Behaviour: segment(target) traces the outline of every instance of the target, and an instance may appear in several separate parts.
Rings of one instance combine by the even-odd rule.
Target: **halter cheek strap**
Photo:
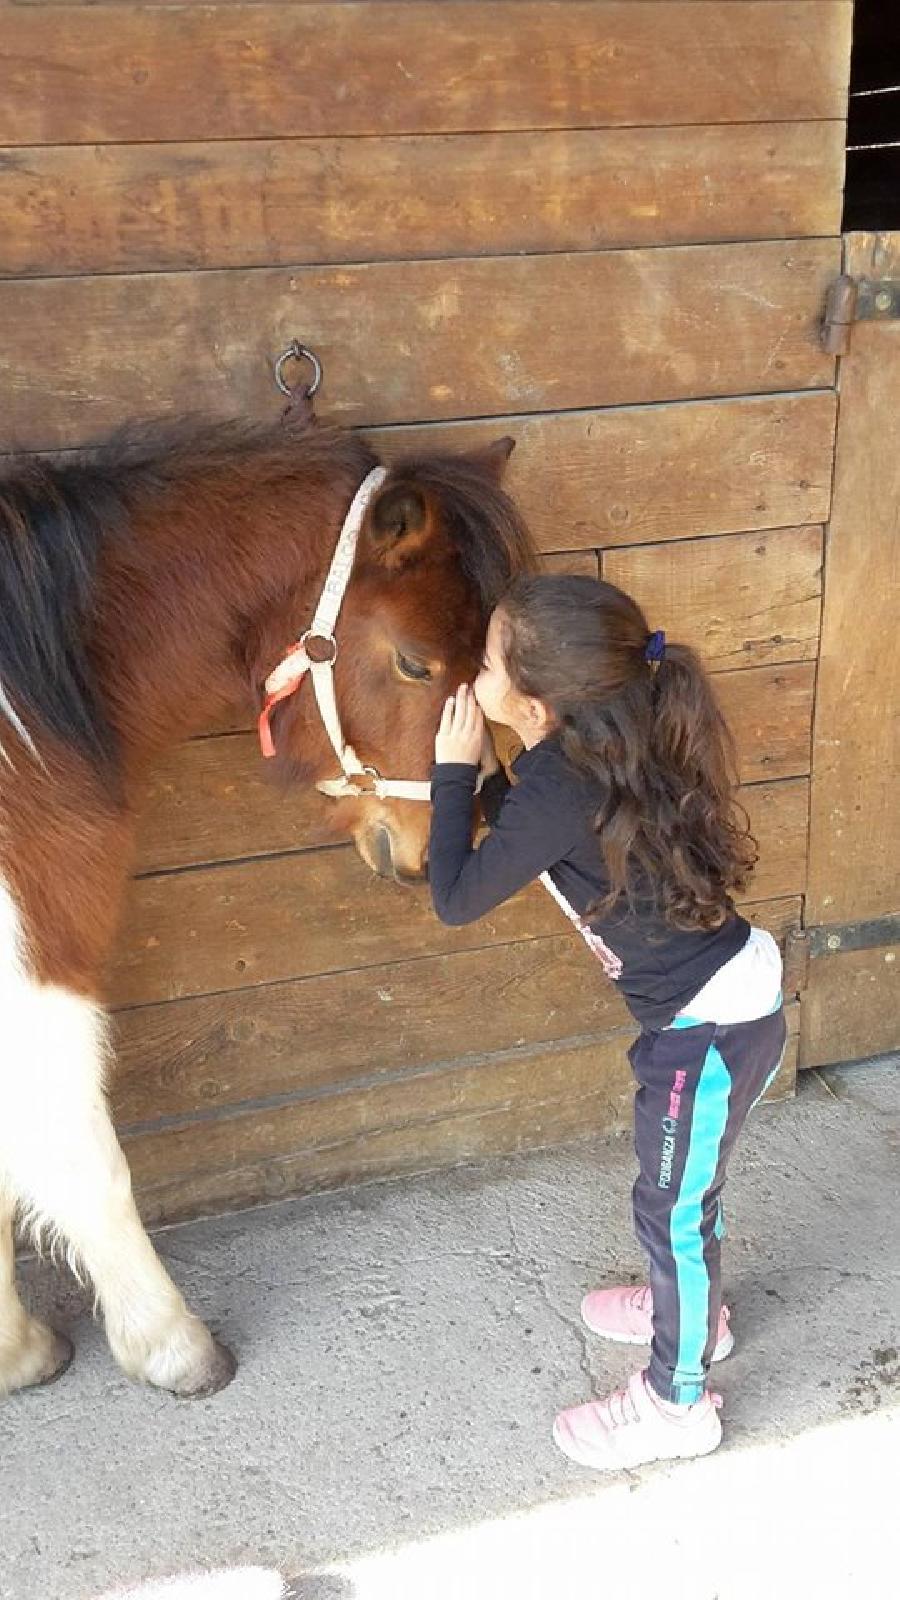
[[[276,753],[271,728],[271,715],[275,706],[299,690],[307,674],[311,676],[321,718],[342,770],[341,777],[320,781],[315,787],[332,798],[372,797],[430,801],[430,782],[385,779],[372,767],[363,765],[343,737],[334,686],[334,665],[339,651],[334,631],[353,565],[360,529],[369,504],[387,476],[387,469],[378,466],[369,473],[357,491],[346,516],[311,626],[282,658],[266,680],[266,700],[258,724],[262,755],[269,759]],[[311,659],[306,647],[311,638],[328,646],[331,654],[321,659]]]

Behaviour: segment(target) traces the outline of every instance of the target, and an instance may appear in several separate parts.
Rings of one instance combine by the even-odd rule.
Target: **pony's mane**
[[[445,511],[445,527],[457,550],[463,574],[478,592],[485,617],[495,608],[512,579],[522,573],[536,571],[537,559],[531,536],[512,499],[471,455],[429,454],[403,457],[394,464],[391,480],[401,483],[408,477],[418,489],[441,495]]]
[[[134,512],[192,480],[207,481],[225,494],[242,468],[252,465],[256,487],[342,469],[361,477],[375,460],[361,438],[330,425],[290,426],[192,417],[127,425],[96,446],[52,459],[28,458],[15,462],[0,480],[0,689],[23,719],[32,718],[105,769],[116,766],[118,751],[89,660],[89,624],[100,553],[106,541],[127,538]]]

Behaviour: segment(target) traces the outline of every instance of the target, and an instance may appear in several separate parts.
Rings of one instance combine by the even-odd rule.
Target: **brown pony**
[[[259,709],[266,677],[310,622],[346,512],[377,458],[360,436],[309,421],[268,427],[204,421],[134,428],[83,458],[18,466],[0,485],[0,1393],[52,1379],[72,1357],[68,1341],[25,1313],[14,1284],[13,1224],[16,1213],[38,1236],[46,1229],[95,1288],[113,1353],[126,1373],[182,1395],[208,1395],[231,1380],[235,1362],[187,1307],[164,1270],[140,1222],[103,1094],[108,1055],[101,989],[130,860],[135,795],[148,761],[242,699]],[[498,481],[512,444],[505,440],[476,454],[417,456],[394,465],[367,509],[336,633],[335,691],[344,735],[363,761],[388,777],[427,780],[440,705],[448,692],[478,669],[487,613],[512,575],[532,564],[528,535]],[[414,801],[322,799],[374,870],[403,878],[423,874],[429,808]],[[282,775],[310,781],[335,777],[336,763],[309,686],[274,708],[272,731]]]

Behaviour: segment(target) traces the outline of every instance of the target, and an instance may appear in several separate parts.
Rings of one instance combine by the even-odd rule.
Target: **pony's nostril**
[[[387,828],[383,826],[376,827],[370,836],[370,848],[372,853],[375,870],[380,876],[389,877],[394,875],[393,857],[391,836]]]

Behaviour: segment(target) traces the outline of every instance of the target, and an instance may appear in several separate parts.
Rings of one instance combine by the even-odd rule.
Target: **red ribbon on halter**
[[[296,692],[301,685],[310,664],[308,658],[299,670],[289,676],[274,690],[268,693],[258,720],[258,732],[262,756],[267,759],[274,757],[276,753],[271,727],[271,715],[276,705]],[[281,671],[288,661],[299,654],[298,647],[294,645],[266,680],[267,686]]]

